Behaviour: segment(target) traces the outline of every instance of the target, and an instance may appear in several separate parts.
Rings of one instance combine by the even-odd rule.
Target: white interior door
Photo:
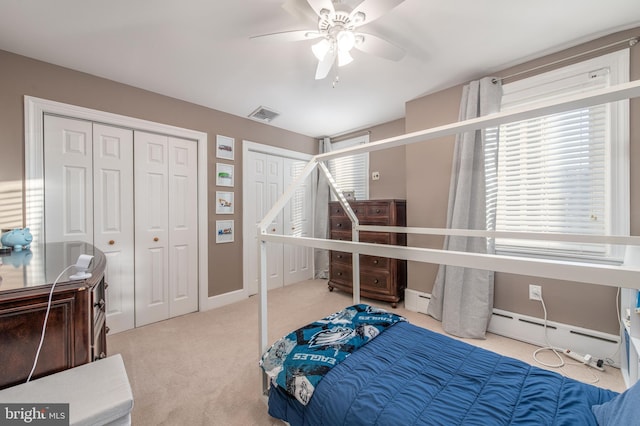
[[[313,202],[311,181],[309,177],[303,184],[297,187],[290,201],[283,211],[283,228],[285,235],[304,237],[312,237],[312,230],[311,215]],[[311,278],[313,274],[313,248],[288,244],[284,244],[283,250],[284,266],[284,285],[293,284]],[[288,188],[301,173],[307,163],[299,160],[284,158],[284,189]]]
[[[134,283],[134,273],[133,162],[133,130],[94,123],[93,128],[94,223],[94,232],[93,245],[103,252],[107,259],[105,274],[105,280],[108,285],[105,293],[106,299],[106,321],[111,333],[114,333],[134,328],[135,324]]]
[[[247,225],[253,227],[254,233],[252,247],[256,249],[250,251],[252,259],[249,263],[251,266],[248,272],[253,276],[250,294],[256,294],[258,290],[259,262],[257,243],[257,228],[259,223],[282,192],[282,172],[283,158],[273,156],[258,152],[250,151],[247,161],[248,167],[248,180],[245,184],[245,190],[249,190],[255,207],[247,208],[248,218]],[[282,244],[267,243],[267,280],[269,289],[283,287],[283,263]],[[281,212],[268,227],[268,232],[277,234],[282,232],[282,224],[283,216]]]
[[[172,317],[196,311],[198,307],[198,233],[197,200],[197,144],[191,141],[170,137],[168,148],[169,208],[169,292],[170,304],[169,315]]]
[[[278,155],[273,155],[253,150],[245,151],[244,172],[245,204],[251,205],[243,211],[244,222],[248,227],[245,236],[245,284],[250,295],[257,294],[259,283],[259,258],[257,228],[261,220],[275,203],[295,177],[299,175],[307,161],[293,159]],[[268,289],[278,288],[290,284],[312,278],[313,274],[312,249],[282,244],[267,243],[267,283]],[[312,227],[310,222],[313,197],[310,178],[303,187],[299,188],[289,204],[275,219],[267,229],[269,233],[306,236],[310,236]]]
[[[169,275],[168,253],[169,249],[168,214],[168,138],[161,135],[136,131],[134,147],[135,172],[135,294],[136,327],[169,318],[169,293],[168,289]]]
[[[82,241],[93,244],[93,156],[92,123],[87,121],[44,115],[44,193],[45,213],[44,217],[45,241],[51,242],[68,241]]]

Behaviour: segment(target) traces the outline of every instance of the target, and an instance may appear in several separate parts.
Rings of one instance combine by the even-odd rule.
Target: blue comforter
[[[305,407],[278,388],[270,387],[269,414],[295,425],[484,425],[596,425],[590,406],[603,403],[613,398],[617,393],[570,379],[512,358],[506,357],[404,322],[399,322],[329,371],[316,387],[313,397]]]

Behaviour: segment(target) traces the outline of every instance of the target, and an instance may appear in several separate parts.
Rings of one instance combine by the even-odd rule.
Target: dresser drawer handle
[[[338,222],[337,227],[342,227],[342,225],[343,224],[339,223]]]
[[[376,258],[373,262],[373,264],[378,264],[379,262]]]
[[[159,240],[159,238],[158,237],[154,237],[153,240],[154,242],[158,242]]]
[[[378,284],[379,282],[379,280],[378,279],[374,279],[374,284]]]
[[[340,276],[342,275],[342,272],[338,272],[337,275]]]
[[[341,255],[337,255],[337,258],[341,259],[344,257]]]
[[[376,209],[376,213],[380,213],[382,211],[380,209]]]
[[[113,240],[109,240],[108,244],[110,245],[114,245],[115,243],[115,241]]]

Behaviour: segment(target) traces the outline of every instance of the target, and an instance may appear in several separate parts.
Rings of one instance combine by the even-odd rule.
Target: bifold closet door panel
[[[94,245],[105,254],[107,259],[105,271],[105,281],[108,285],[105,292],[106,300],[106,321],[111,333],[115,333],[135,327],[134,282],[134,233],[133,162],[133,130],[100,124],[93,124],[94,215]]]
[[[171,317],[197,311],[198,307],[198,257],[197,253],[198,231],[197,202],[197,144],[193,141],[170,137],[168,141],[168,167],[169,189],[168,199],[169,203],[168,219],[169,223],[169,313]]]
[[[93,243],[93,156],[92,123],[88,121],[44,115],[44,183],[43,187],[45,207],[44,222],[44,233],[45,241],[53,242],[64,241],[82,241]]]
[[[135,223],[135,285],[136,327],[169,318],[169,300],[168,281],[169,269],[168,194],[168,137],[160,135],[136,131],[134,135]]]

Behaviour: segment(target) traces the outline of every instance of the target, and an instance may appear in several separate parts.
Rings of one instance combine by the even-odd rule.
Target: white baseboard
[[[596,359],[602,359],[609,358],[613,360],[615,366],[619,366],[620,358],[619,348],[620,336],[547,320],[547,336],[545,340],[545,328],[543,319],[512,312],[494,309],[488,328],[489,332],[542,347],[548,346],[547,339],[550,345],[568,349],[581,354],[589,354]],[[405,308],[412,311],[426,314],[428,305],[431,295],[411,289],[405,289]]]
[[[243,289],[238,290],[226,293],[220,295],[202,298],[200,302],[200,311],[204,311],[214,309],[244,300],[248,298],[248,292]]]

